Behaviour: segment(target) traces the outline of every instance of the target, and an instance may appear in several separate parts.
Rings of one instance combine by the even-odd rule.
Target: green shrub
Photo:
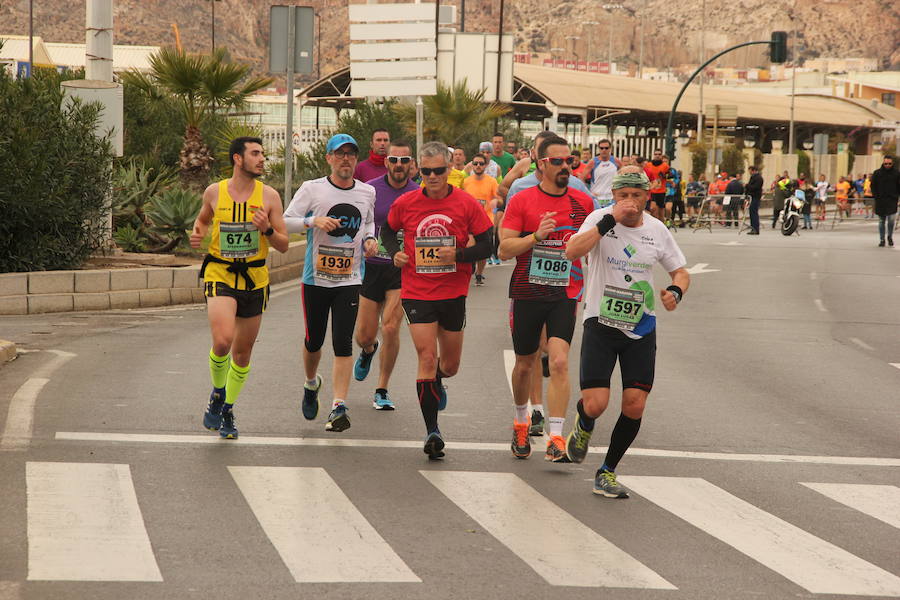
[[[145,241],[139,228],[134,227],[130,224],[117,228],[114,234],[114,240],[119,248],[127,252],[143,252],[145,249]]]
[[[805,173],[808,178],[811,174],[811,163],[809,153],[802,150],[797,150],[798,159],[797,176],[798,178],[801,173]]]
[[[154,232],[168,239],[168,243],[162,248],[155,251],[168,252],[177,247],[186,248],[188,239],[195,220],[201,208],[202,202],[201,195],[190,190],[177,187],[171,187],[152,199],[147,215],[152,223]]]
[[[147,207],[154,197],[164,189],[174,184],[177,180],[177,170],[173,167],[164,167],[160,169],[145,166],[143,162],[137,161],[119,164],[114,174],[113,181],[113,207],[114,223],[116,227],[129,224],[141,231],[149,224],[145,213]]]
[[[0,272],[64,269],[76,267],[104,243],[113,157],[109,141],[93,135],[100,108],[96,105],[64,100],[59,77],[52,73],[21,80],[12,79],[4,69],[0,69],[0,212],[5,217],[0,220]]]
[[[734,144],[726,144],[722,150],[722,160],[720,166],[720,170],[726,172],[730,175],[745,172],[744,157],[741,151]]]
[[[707,165],[707,155],[708,149],[706,145],[702,143],[693,143],[688,148],[691,153],[691,173],[696,180],[700,175],[705,173]]]

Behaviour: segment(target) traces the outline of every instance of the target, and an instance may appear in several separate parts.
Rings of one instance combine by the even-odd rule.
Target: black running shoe
[[[225,439],[238,439],[238,431],[236,427],[235,419],[233,409],[230,405],[227,405],[222,411],[222,422],[219,431],[221,437]]]
[[[429,433],[424,444],[423,452],[428,455],[429,460],[435,460],[443,458],[445,454],[443,451],[445,444],[438,429],[436,431]]]

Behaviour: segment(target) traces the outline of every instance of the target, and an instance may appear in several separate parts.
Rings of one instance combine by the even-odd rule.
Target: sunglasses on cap
[[[427,177],[433,174],[438,176],[442,175],[446,172],[448,167],[444,166],[442,167],[430,168],[422,167],[419,169],[421,174]]]
[[[399,163],[404,165],[410,163],[413,157],[407,156],[396,156],[390,155],[385,158],[389,163],[394,164]]]
[[[570,166],[574,165],[578,159],[572,156],[568,156],[564,158],[557,158],[545,157],[540,159],[541,161],[545,161],[554,166],[562,166],[564,163]]]

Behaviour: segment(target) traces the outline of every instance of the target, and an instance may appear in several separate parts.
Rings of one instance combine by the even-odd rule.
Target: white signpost
[[[436,4],[419,2],[412,4],[353,4],[349,5],[351,95],[359,97],[417,96],[417,148],[422,146],[422,96],[437,94]]]

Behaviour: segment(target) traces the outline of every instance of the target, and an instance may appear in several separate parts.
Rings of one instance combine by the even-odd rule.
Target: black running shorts
[[[206,298],[222,296],[234,298],[237,303],[237,307],[236,316],[240,318],[252,318],[260,315],[266,310],[269,297],[269,286],[252,290],[237,290],[229,286],[222,282],[214,282],[210,281],[204,283],[204,294]]]
[[[596,317],[587,320],[584,324],[580,364],[580,386],[582,390],[594,388],[610,388],[611,376],[617,360],[620,368],[623,389],[634,388],[649,392],[653,385],[655,370],[656,337],[655,330],[640,339],[631,339],[620,330],[599,324]]]
[[[436,300],[401,299],[408,324],[420,324],[437,322],[440,327],[447,331],[457,332],[465,329],[466,315],[466,296],[461,296],[452,299]]]
[[[659,208],[664,208],[666,203],[666,195],[664,191],[660,193],[652,193],[650,198],[651,202],[655,203]]]
[[[381,303],[385,301],[387,291],[394,290],[399,290],[401,287],[401,269],[391,264],[371,263],[367,262],[364,266],[364,275],[362,285],[360,291],[360,295],[375,302]]]
[[[535,353],[539,348],[542,329],[546,324],[548,340],[553,337],[561,339],[570,344],[573,337],[576,320],[577,302],[573,299],[567,299],[548,301],[513,299],[510,304],[510,322],[514,351],[516,355],[525,356]]]

